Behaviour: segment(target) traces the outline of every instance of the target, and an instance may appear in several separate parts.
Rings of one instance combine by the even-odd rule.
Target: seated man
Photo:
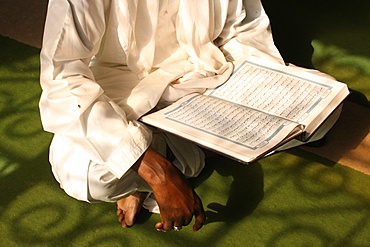
[[[198,176],[204,166],[204,154],[197,146],[179,138],[149,128],[137,121],[139,117],[158,106],[165,106],[190,93],[204,91],[222,84],[232,73],[234,66],[249,57],[253,56],[283,64],[285,64],[273,42],[268,19],[259,0],[202,1],[194,0],[183,1],[123,0],[50,0],[45,27],[41,57],[41,84],[43,91],[40,102],[41,119],[45,130],[55,134],[50,149],[50,161],[55,178],[67,194],[79,200],[90,202],[117,202],[117,216],[123,227],[133,226],[136,215],[142,206],[153,212],[160,213],[161,221],[156,224],[156,229],[160,231],[178,230],[188,225],[195,216],[194,231],[200,230],[205,221],[205,215],[201,200],[185,178]]]

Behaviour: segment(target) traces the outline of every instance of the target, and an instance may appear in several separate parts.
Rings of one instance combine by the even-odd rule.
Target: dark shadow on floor
[[[367,17],[370,10],[370,1],[354,0],[350,2],[344,1],[327,0],[323,1],[319,0],[298,1],[290,0],[282,0],[278,1],[270,0],[261,0],[270,19],[275,43],[286,61],[301,66],[309,68],[313,67],[311,61],[313,50],[311,44],[313,39],[319,39],[347,50],[354,54],[364,55],[370,57],[370,40],[367,34],[360,30],[367,30],[370,25],[370,18]]]
[[[370,32],[364,32],[364,30],[369,30],[370,22],[368,15],[370,11],[370,2],[367,1],[355,0],[350,3],[343,1],[325,0],[327,1],[313,0],[305,1],[283,0],[279,1],[269,0],[262,0],[263,5],[270,20],[275,44],[286,62],[307,68],[314,68],[312,61],[312,57],[314,50],[312,46],[312,40],[318,39],[325,43],[339,47],[347,51],[351,54],[370,57]],[[351,89],[351,94],[348,98],[350,101],[366,107],[370,107],[370,103],[367,97],[361,92]]]
[[[31,56],[38,55],[40,51],[40,49],[29,46],[27,46],[10,38],[0,35],[0,48],[1,46],[0,53],[1,58],[0,61],[0,66],[6,66],[17,61],[22,61],[26,59]]]
[[[213,173],[217,173],[224,177],[231,177],[232,179],[228,195],[228,199],[225,205],[219,202],[212,202],[207,205],[204,205],[207,216],[207,220],[206,224],[209,224],[213,222],[225,222],[231,224],[233,224],[253,213],[262,199],[264,194],[263,171],[261,166],[258,162],[248,165],[243,164],[222,156],[217,155],[206,159],[206,166],[198,178],[194,179],[192,182],[195,187],[200,186],[205,181],[210,178]]]

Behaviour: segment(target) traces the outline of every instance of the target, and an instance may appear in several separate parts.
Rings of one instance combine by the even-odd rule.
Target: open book
[[[194,142],[202,146],[238,160],[247,163],[251,162],[273,151],[280,146],[295,138],[306,142],[341,103],[349,93],[347,86],[340,82],[323,77],[292,67],[254,59],[246,61],[237,68],[227,81],[218,87],[203,94],[192,94],[161,110],[142,117],[141,121]]]

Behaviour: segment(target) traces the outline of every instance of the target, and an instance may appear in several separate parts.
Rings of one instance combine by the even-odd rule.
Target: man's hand
[[[151,187],[156,200],[159,206],[162,222],[158,222],[155,227],[159,231],[168,231],[174,229],[174,227],[181,227],[190,224],[193,216],[195,216],[195,222],[193,227],[193,231],[199,230],[205,222],[206,216],[200,198],[191,187],[182,173],[166,159],[154,150],[149,148],[137,163],[132,167]]]

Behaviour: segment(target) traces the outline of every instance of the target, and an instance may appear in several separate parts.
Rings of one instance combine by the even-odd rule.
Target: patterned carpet
[[[207,215],[207,223],[202,230],[194,234],[188,226],[179,232],[159,233],[154,230],[154,225],[159,219],[159,215],[152,215],[143,209],[135,226],[130,229],[121,229],[116,218],[114,204],[86,204],[68,197],[59,187],[52,175],[48,161],[48,145],[52,136],[42,130],[37,107],[40,91],[38,83],[39,71],[38,49],[41,45],[41,36],[47,1],[0,0],[0,42],[1,46],[0,89],[0,246],[314,246],[370,246],[369,176],[336,163],[346,164],[355,168],[355,162],[366,167],[357,170],[367,171],[369,154],[368,138],[369,134],[370,64],[370,29],[369,6],[363,6],[364,1],[354,0],[350,4],[332,0],[321,1],[265,0],[267,10],[271,18],[278,46],[283,51],[287,46],[291,52],[282,52],[287,61],[308,67],[312,60],[314,66],[348,84],[354,92],[350,100],[346,102],[342,117],[329,134],[326,146],[319,148],[310,148],[310,153],[302,149],[294,149],[265,158],[250,166],[242,166],[222,157],[209,159],[205,170],[197,180],[191,181],[202,199]],[[311,3],[333,4],[330,13],[316,14],[323,8],[312,8]],[[307,24],[301,32],[291,32],[292,25],[303,24],[315,16],[315,22]],[[297,48],[299,38],[308,44],[307,49]],[[7,39],[1,36],[10,37],[23,43]],[[294,35],[297,39],[286,41]],[[318,32],[311,37],[314,28]],[[306,30],[310,37],[305,36]]]

